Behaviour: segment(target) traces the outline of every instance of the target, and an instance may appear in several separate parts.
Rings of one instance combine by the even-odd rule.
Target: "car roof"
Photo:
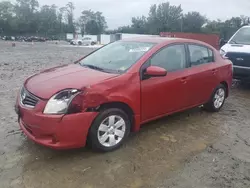
[[[158,37],[160,36],[151,36],[149,37],[140,37],[130,38],[122,39],[122,41],[140,42],[146,42],[160,44],[162,44],[166,43],[164,44],[177,43],[175,42],[182,43],[193,43],[209,46],[211,47],[212,46],[208,44],[201,41],[196,40],[192,39],[178,38]]]
[[[242,28],[250,28],[250,25],[245,25],[247,26],[243,26]]]

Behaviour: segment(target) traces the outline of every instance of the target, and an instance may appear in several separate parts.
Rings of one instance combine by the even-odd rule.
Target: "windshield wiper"
[[[97,70],[105,72],[107,72],[102,68],[94,65],[84,64],[81,66],[87,67],[91,69]]]
[[[119,73],[119,74],[124,72],[121,70],[112,70],[106,69],[93,65],[85,64],[81,64],[81,66],[88,67],[88,68],[100,71],[108,73]]]

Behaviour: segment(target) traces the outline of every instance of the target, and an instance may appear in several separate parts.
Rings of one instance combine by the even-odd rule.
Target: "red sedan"
[[[110,151],[118,148],[125,140],[131,131],[138,131],[142,124],[158,118],[194,107],[203,105],[206,110],[216,112],[220,110],[229,94],[230,87],[232,82],[232,63],[222,58],[217,50],[205,43],[193,40],[172,38],[171,39],[156,37],[144,38],[128,39],[119,41],[109,44],[86,56],[75,63],[46,70],[27,79],[18,95],[15,108],[17,113],[20,126],[23,131],[29,138],[37,143],[56,149],[63,149],[83,147],[88,143],[93,149],[104,151]]]

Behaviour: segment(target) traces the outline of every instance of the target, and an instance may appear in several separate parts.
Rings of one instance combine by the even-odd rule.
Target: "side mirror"
[[[156,66],[149,66],[146,70],[144,74],[144,75],[152,77],[163,77],[167,75],[167,71],[163,68]]]
[[[225,45],[228,41],[223,39],[221,39],[219,46],[220,44],[220,48]]]

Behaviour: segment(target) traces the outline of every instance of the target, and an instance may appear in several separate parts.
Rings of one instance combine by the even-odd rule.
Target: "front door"
[[[175,45],[167,46],[162,49],[151,57],[146,64],[141,67],[144,69],[151,65],[154,66],[158,66],[166,69],[168,73],[165,77],[153,77],[141,80],[141,107],[142,121],[147,121],[151,119],[157,118],[159,116],[181,110],[187,107],[188,99],[186,95],[188,80],[186,66],[187,68],[186,53],[185,46],[181,44],[177,44]]]

